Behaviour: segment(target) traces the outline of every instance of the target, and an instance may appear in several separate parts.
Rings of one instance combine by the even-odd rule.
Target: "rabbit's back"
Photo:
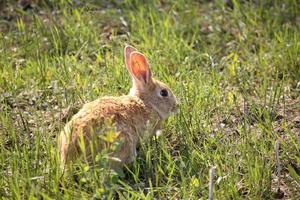
[[[83,134],[88,134],[90,133],[89,129],[93,128],[95,132],[98,126],[103,124],[105,120],[111,120],[115,125],[119,132],[123,129],[135,129],[140,125],[144,124],[143,122],[147,121],[147,116],[149,116],[150,111],[145,105],[142,100],[135,96],[122,96],[120,97],[105,97],[101,98],[89,103],[85,104],[81,110],[75,115],[73,117],[71,121],[73,130],[73,137],[78,137],[79,132],[83,129]]]

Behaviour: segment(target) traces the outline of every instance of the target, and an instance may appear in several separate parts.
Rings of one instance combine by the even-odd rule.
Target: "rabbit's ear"
[[[126,66],[130,73],[132,73],[131,70],[130,54],[134,51],[137,51],[135,48],[129,45],[126,45],[124,49],[124,54]]]
[[[136,81],[137,79],[140,83],[144,84],[148,84],[152,81],[151,74],[151,73],[148,62],[145,56],[142,54],[136,51],[135,51],[130,54],[130,62],[131,74]]]

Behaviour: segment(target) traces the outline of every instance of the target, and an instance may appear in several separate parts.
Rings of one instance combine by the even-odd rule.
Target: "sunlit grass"
[[[233,3],[233,9],[222,1],[198,3],[194,1],[153,1],[145,3],[134,1],[103,3],[84,3],[77,5],[72,1],[60,0],[39,4],[30,11],[15,10],[9,23],[0,19],[0,24],[5,23],[10,28],[0,34],[0,196],[7,199],[32,199],[36,198],[57,199],[91,198],[150,199],[208,199],[209,168],[216,166],[216,175],[214,193],[215,199],[272,199],[276,192],[276,166],[274,143],[279,139],[281,145],[280,156],[283,167],[281,189],[288,198],[300,198],[299,177],[300,156],[299,141],[299,123],[296,119],[300,112],[299,104],[300,56],[299,6],[296,1],[274,1]],[[85,103],[101,96],[127,94],[131,83],[123,61],[123,48],[125,44],[133,45],[148,57],[155,77],[169,84],[181,102],[180,113],[171,117],[164,123],[162,136],[151,140],[141,145],[134,163],[126,167],[118,174],[105,167],[92,167],[82,160],[75,161],[66,174],[60,170],[57,145],[57,136],[67,120]],[[105,163],[105,152],[99,152],[99,162]]]

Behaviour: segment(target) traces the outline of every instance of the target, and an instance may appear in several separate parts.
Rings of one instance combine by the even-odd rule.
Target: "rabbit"
[[[140,142],[148,138],[160,129],[161,123],[164,119],[178,111],[178,103],[176,97],[169,87],[164,83],[153,78],[147,59],[143,54],[137,51],[134,47],[127,45],[124,49],[125,64],[132,80],[132,87],[128,95],[116,97],[103,97],[85,104],[79,112],[72,117],[61,132],[59,139],[59,149],[62,166],[64,166],[70,161],[78,157],[82,152],[80,145],[81,138],[85,146],[87,157],[91,154],[90,146],[91,142],[98,144],[97,152],[105,147],[105,142],[101,138],[93,136],[101,134],[105,131],[105,121],[111,121],[112,125],[115,129],[117,134],[117,138],[121,140],[121,146],[111,154],[115,158],[116,165],[122,165],[131,163],[136,155],[136,149]]]

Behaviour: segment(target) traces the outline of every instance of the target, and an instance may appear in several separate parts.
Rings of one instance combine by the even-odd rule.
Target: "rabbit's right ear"
[[[151,72],[148,61],[147,61],[146,57],[142,53],[135,51],[130,54],[130,62],[131,74],[134,81],[138,83],[143,87],[152,83]]]
[[[126,66],[128,70],[130,73],[131,75],[132,73],[131,66],[130,55],[132,52],[137,51],[135,48],[129,45],[126,45],[124,49],[124,54]]]

